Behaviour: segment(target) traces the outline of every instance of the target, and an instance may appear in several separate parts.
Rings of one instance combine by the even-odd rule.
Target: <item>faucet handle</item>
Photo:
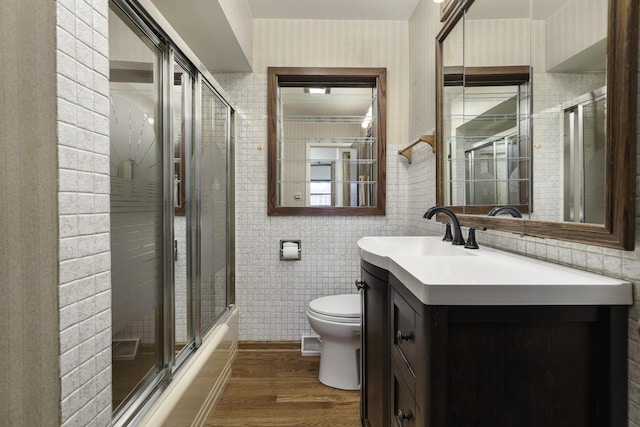
[[[449,242],[453,241],[453,235],[452,237],[451,227],[450,223],[446,223],[445,234],[443,238],[443,241],[449,241]]]
[[[470,228],[468,236],[467,241],[464,247],[468,249],[479,249],[479,247],[476,241],[475,230],[474,228]]]

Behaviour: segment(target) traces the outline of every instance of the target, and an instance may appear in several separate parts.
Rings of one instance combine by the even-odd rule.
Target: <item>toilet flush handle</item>
[[[365,281],[357,280],[356,278],[355,283],[355,285],[357,289],[357,290],[361,290],[366,288],[366,284]]]

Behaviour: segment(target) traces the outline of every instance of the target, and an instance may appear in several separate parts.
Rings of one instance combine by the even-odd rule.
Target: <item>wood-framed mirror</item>
[[[356,216],[385,214],[386,152],[386,68],[336,68],[270,67],[268,71],[268,215],[287,215],[319,216],[324,215],[345,215]]]
[[[539,93],[546,86],[536,82],[536,73],[546,73],[550,69],[539,66],[540,58],[550,66],[548,54],[531,49],[532,100],[531,155],[531,200],[528,205],[531,212],[522,219],[486,216],[492,205],[480,206],[448,203],[445,189],[450,183],[447,166],[451,161],[445,147],[448,142],[444,107],[445,69],[447,65],[444,48],[448,37],[452,37],[473,8],[490,0],[461,0],[436,38],[436,68],[437,90],[436,96],[437,180],[437,204],[450,207],[457,214],[461,225],[515,233],[520,235],[554,239],[633,251],[635,242],[636,119],[637,105],[638,20],[639,6],[637,0],[610,0],[601,4],[608,20],[601,22],[606,38],[588,53],[606,50],[601,73],[607,100],[601,133],[604,139],[600,168],[602,172],[602,214],[599,220],[566,220],[562,213],[563,206],[552,206],[558,211],[552,216],[541,218],[539,213],[546,208],[539,198],[553,192],[549,188],[555,184],[559,187],[569,180],[566,176],[553,177],[549,186],[543,178],[537,179],[536,168],[543,164],[541,153],[555,143],[557,170],[562,170],[562,152],[563,136],[572,132],[563,122],[562,115],[571,101],[578,105],[580,97],[546,105]],[[579,61],[562,63],[549,71],[560,77],[549,87],[551,91],[561,92],[565,89],[561,82],[576,79],[570,69]],[[535,123],[542,110],[559,120],[552,127],[557,137],[545,140],[545,131]],[[523,0],[531,3],[530,9],[535,17],[536,4],[551,3],[540,0]],[[472,69],[464,63],[459,64],[463,72],[463,88],[467,70]],[[537,23],[532,23],[531,34],[535,38]],[[558,205],[570,196],[560,194]],[[502,10],[491,0],[493,10]],[[476,38],[466,34],[464,40]],[[589,1],[589,7],[599,2]],[[565,2],[554,2],[556,7]],[[573,0],[581,3],[587,0]],[[551,31],[548,26],[542,30]],[[491,19],[487,15],[481,19]],[[589,77],[597,74],[597,69]]]

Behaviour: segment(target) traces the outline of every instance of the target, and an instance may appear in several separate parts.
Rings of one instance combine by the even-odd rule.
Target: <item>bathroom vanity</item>
[[[629,283],[487,248],[478,251],[466,250],[430,237],[381,237],[361,239],[358,243],[362,259],[363,310],[362,341],[362,420],[364,426],[420,426],[441,427],[464,426],[581,426],[627,426],[627,310],[633,299]]]

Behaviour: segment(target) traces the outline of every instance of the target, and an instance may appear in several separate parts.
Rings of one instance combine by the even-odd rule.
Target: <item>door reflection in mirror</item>
[[[606,102],[606,86],[567,103],[564,107],[564,215],[564,221],[600,224],[604,223],[605,203],[605,175],[606,145],[605,124]]]
[[[346,145],[342,147],[329,146],[320,144],[310,143],[307,149],[309,162],[307,163],[308,173],[307,199],[309,200],[309,206],[358,206],[357,191],[358,193],[357,182],[351,179],[357,174],[357,164],[351,160],[357,159],[357,150]]]

